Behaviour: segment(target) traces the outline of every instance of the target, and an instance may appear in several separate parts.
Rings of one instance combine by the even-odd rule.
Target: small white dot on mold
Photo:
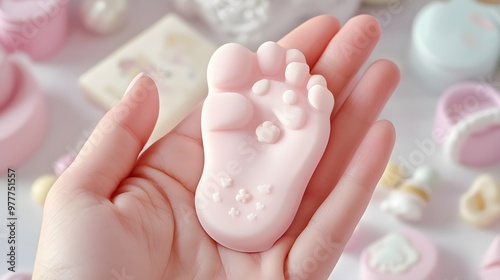
[[[265,79],[263,79],[258,81],[253,85],[252,90],[252,92],[256,95],[264,95],[269,89],[270,84],[269,80]]]
[[[212,195],[213,201],[217,203],[221,202],[222,201],[220,193],[215,193],[213,194]]]
[[[247,215],[247,219],[252,221],[256,219],[257,218],[257,214],[253,213],[249,213],[251,214]]]
[[[296,92],[292,90],[286,90],[283,94],[283,102],[288,105],[292,105],[296,103],[298,99],[298,96]]]
[[[268,184],[263,184],[258,186],[257,187],[258,191],[261,193],[266,194],[270,194],[272,189],[272,185]]]
[[[233,207],[228,211],[228,214],[233,217],[239,216],[240,214],[240,212]]]
[[[227,177],[222,177],[221,175],[220,179],[220,183],[222,187],[227,188],[231,187],[232,185],[232,179]]]
[[[261,203],[262,202],[257,202],[256,205],[256,210],[259,211],[263,210],[265,208],[265,204]]]

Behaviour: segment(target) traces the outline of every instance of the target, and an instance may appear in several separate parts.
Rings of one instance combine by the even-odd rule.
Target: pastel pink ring
[[[470,166],[478,167],[490,165],[500,162],[500,149],[498,149],[498,143],[500,143],[500,95],[494,88],[487,84],[476,82],[465,82],[454,85],[449,88],[442,94],[437,108],[435,128],[434,134],[437,135],[436,140],[444,144],[445,153],[455,162]]]

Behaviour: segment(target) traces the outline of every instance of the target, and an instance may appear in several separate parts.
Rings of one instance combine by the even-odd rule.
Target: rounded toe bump
[[[260,67],[262,73],[267,76],[273,76],[277,75],[284,66],[286,51],[283,47],[279,46],[277,43],[269,41],[264,43],[258,48],[257,53],[258,60]]]
[[[327,88],[327,82],[325,78],[321,75],[317,74],[313,75],[312,75],[307,85],[307,90],[310,90],[313,86],[318,85],[322,86],[326,88]]]
[[[334,105],[334,98],[332,93],[326,88],[320,85],[314,85],[309,92],[308,96],[309,102],[310,103],[312,107],[321,112],[326,112],[331,113],[333,109]]]
[[[298,87],[305,86],[310,78],[309,70],[309,66],[307,64],[298,62],[293,62],[289,64],[288,64],[285,71],[285,77],[287,81],[288,82],[293,85]]]
[[[306,63],[306,59],[303,53],[300,51],[296,49],[291,49],[287,51],[286,58],[286,63],[289,64],[293,62]]]
[[[238,44],[230,43],[220,47],[219,49],[215,51],[208,65],[207,78],[208,85],[211,89],[215,88],[221,90],[236,90],[240,87],[245,87],[252,82],[255,67],[254,54],[246,48]]]

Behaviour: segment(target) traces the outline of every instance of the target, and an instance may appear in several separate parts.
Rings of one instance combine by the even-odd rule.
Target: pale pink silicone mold
[[[325,149],[330,133],[330,116],[334,103],[333,96],[327,88],[325,79],[319,75],[311,76],[303,54],[297,50],[287,50],[272,42],[266,42],[254,53],[237,44],[228,44],[221,47],[212,56],[208,68],[209,94],[202,109],[202,132],[205,155],[205,165],[196,193],[196,209],[201,224],[209,235],[220,244],[234,250],[249,252],[267,251],[290,225],[296,213],[306,187]]]

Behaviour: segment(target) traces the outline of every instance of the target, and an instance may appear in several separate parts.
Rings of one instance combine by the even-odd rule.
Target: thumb
[[[129,175],[140,153],[150,136],[155,125],[159,110],[159,100],[157,86],[151,78],[141,73],[133,80],[121,101],[104,115],[80,151],[74,162],[61,176],[50,192],[57,192],[57,188],[64,188],[65,193],[69,192],[73,193],[90,192],[100,196],[109,197],[115,190],[121,181]]]

